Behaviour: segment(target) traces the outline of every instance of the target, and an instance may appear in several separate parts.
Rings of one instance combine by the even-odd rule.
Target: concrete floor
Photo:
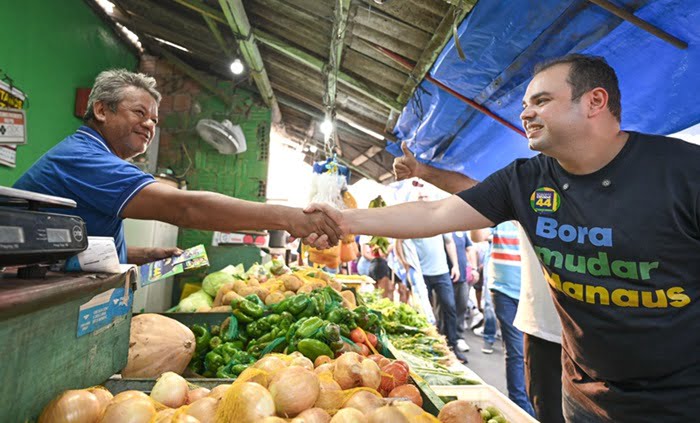
[[[497,340],[494,346],[494,351],[491,355],[482,353],[481,348],[483,344],[483,338],[476,335],[471,331],[468,331],[466,341],[470,347],[470,351],[465,353],[469,361],[466,366],[476,373],[488,384],[493,386],[507,396],[507,392],[505,370],[504,346],[501,340]]]

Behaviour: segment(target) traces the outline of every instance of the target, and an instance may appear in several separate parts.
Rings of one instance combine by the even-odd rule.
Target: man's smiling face
[[[541,152],[547,153],[561,146],[566,139],[577,132],[586,121],[586,114],[581,101],[572,102],[572,89],[567,80],[569,75],[570,65],[566,64],[558,64],[535,75],[529,85],[523,100],[523,111],[520,115],[523,127],[527,135],[530,149]]]
[[[124,97],[114,111],[103,105],[96,105],[96,111],[101,109],[102,113],[97,114],[97,120],[101,121],[101,134],[118,156],[125,159],[144,153],[155,135],[155,130],[158,120],[158,103],[146,90],[134,87],[127,87],[124,92]]]

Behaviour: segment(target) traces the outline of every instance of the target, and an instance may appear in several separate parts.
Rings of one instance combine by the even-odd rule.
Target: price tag
[[[125,292],[125,288],[114,288],[98,295],[94,297],[88,302],[80,307],[77,331],[77,337],[80,337],[112,323],[116,318],[127,315],[132,306],[133,296],[130,289],[128,293]]]

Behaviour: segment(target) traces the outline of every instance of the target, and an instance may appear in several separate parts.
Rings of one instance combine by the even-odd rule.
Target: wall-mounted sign
[[[16,146],[12,145],[0,145],[0,165],[2,165],[14,168],[16,167]]]
[[[5,108],[0,108],[0,144],[26,144],[26,116],[24,110]]]

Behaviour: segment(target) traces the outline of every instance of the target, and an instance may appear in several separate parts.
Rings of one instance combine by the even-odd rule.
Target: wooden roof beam
[[[324,69],[326,73],[326,91],[323,98],[325,110],[325,121],[335,123],[335,111],[336,95],[338,75],[342,58],[342,54],[348,21],[350,0],[335,0],[334,17],[330,46],[329,59],[327,65]],[[334,127],[328,137],[328,139],[334,139],[338,141]]]

